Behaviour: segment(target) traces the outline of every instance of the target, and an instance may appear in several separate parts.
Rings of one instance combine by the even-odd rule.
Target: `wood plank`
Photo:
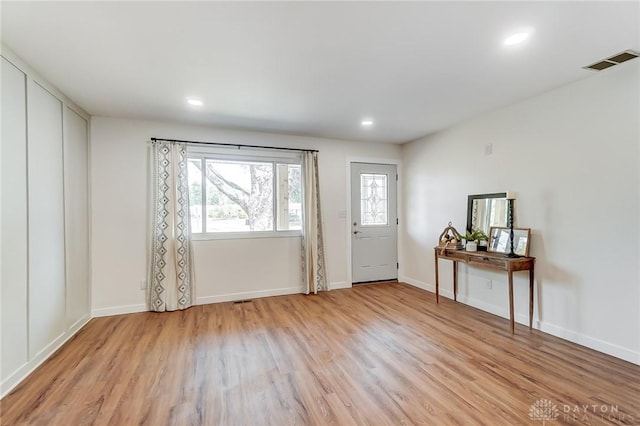
[[[274,425],[297,424],[339,425],[420,424],[531,424],[528,411],[537,400],[550,400],[558,409],[558,424],[640,424],[640,367],[519,325],[515,336],[509,332],[507,320],[446,299],[435,305],[435,295],[401,283],[385,283],[327,292],[312,296],[294,295],[259,299],[243,304],[226,303],[198,306],[177,313],[143,313],[94,319],[0,403],[0,424],[93,425]]]

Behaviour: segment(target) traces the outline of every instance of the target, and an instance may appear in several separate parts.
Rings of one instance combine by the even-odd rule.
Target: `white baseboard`
[[[434,285],[423,282],[409,277],[404,277],[406,276],[401,277],[399,276],[397,281],[401,282],[412,285],[412,286],[417,287],[430,292],[434,293],[435,289]]]
[[[640,365],[640,353],[624,347],[611,343],[574,331],[546,322],[540,321],[534,314],[533,323],[533,328],[537,329],[546,333],[621,359],[635,364]],[[509,318],[508,308],[506,307],[489,304],[483,301],[463,296],[458,296],[458,301],[465,304],[501,317],[507,319]],[[528,314],[515,314],[514,322],[528,326]]]
[[[242,292],[211,296],[201,296],[196,298],[195,305],[200,305],[250,299],[284,295],[304,293],[304,288],[300,287],[290,287],[284,288],[264,290],[249,292]],[[101,317],[125,314],[149,311],[145,304],[136,304],[134,305],[127,305],[93,309],[92,314],[93,318]],[[336,282],[329,285],[330,290],[337,289],[350,288],[353,286],[346,282]]]
[[[77,321],[66,331],[54,340],[30,360],[21,366],[0,384],[0,398],[2,398],[21,382],[53,354],[72,337],[85,325],[92,319],[88,316]]]
[[[595,350],[615,357],[635,364],[640,365],[640,352],[627,348],[567,329],[551,323],[539,321],[534,315],[533,328],[549,334]],[[502,306],[490,304],[478,299],[471,298],[462,295],[458,295],[457,300],[460,302],[492,314],[508,319],[509,315],[508,308]],[[400,281],[430,292],[435,292],[435,286],[409,277],[403,277]],[[520,314],[516,314],[514,319],[518,324],[528,325],[528,315]],[[440,289],[440,295],[448,298],[453,299],[453,292],[450,290],[444,290]]]
[[[296,287],[273,289],[261,291],[235,293],[212,296],[202,296],[196,298],[195,305],[199,305],[232,301],[291,294],[303,293],[304,289]],[[134,305],[127,305],[93,309],[92,314],[93,318],[150,311],[145,304],[136,304]]]
[[[589,336],[554,325],[544,322],[538,322],[537,328],[544,332],[555,336],[578,344],[595,350],[640,366],[640,352],[614,344]],[[535,321],[533,326],[536,326]]]
[[[125,314],[143,312],[148,311],[147,305],[143,304],[137,304],[133,305],[129,305],[117,306],[102,308],[92,309],[92,316],[93,318],[109,316]]]
[[[458,295],[457,301],[478,309],[509,320],[509,313],[507,307],[500,306],[487,303],[481,300],[462,295]],[[514,320],[515,322],[527,325],[528,327],[528,313],[527,316],[516,313]],[[534,326],[536,323],[534,320]]]
[[[399,281],[430,292],[435,294],[435,285],[427,283],[408,277],[399,277],[398,280]],[[447,297],[445,298],[453,299],[453,291],[446,289],[440,289],[440,296]]]
[[[352,288],[352,284],[347,282],[335,282],[329,284],[329,288],[330,290],[341,289]]]
[[[91,319],[93,318],[88,315],[78,320],[72,324],[71,325],[68,330],[78,330],[87,323]]]
[[[199,305],[226,302],[230,301],[245,300],[250,299],[284,295],[304,293],[304,289],[300,287],[291,287],[285,288],[273,289],[249,292],[234,293],[214,296],[206,296],[198,297],[195,304]]]

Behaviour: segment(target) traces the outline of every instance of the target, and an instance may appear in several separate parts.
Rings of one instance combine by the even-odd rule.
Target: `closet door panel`
[[[31,359],[44,349],[65,331],[66,304],[65,289],[64,219],[62,102],[35,82],[29,82],[28,136],[29,266],[29,352]]]
[[[67,291],[66,295],[67,307],[67,327],[71,327],[78,321],[89,316],[89,275],[88,210],[88,124],[86,120],[69,108],[66,108],[66,126],[64,147],[65,168],[64,173],[66,229],[66,261]]]
[[[2,142],[0,155],[1,161],[1,234],[2,238],[1,253],[1,289],[0,293],[1,307],[1,331],[0,378],[2,382],[28,361],[27,346],[27,178],[26,109],[26,75],[3,57],[1,67],[1,106],[2,110],[1,131]]]

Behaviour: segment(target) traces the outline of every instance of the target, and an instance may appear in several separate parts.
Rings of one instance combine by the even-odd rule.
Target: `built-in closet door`
[[[64,145],[64,170],[66,250],[67,302],[67,327],[71,327],[77,322],[86,318],[89,314],[89,276],[88,203],[88,121],[67,106],[66,111],[66,123]]]
[[[1,138],[1,231],[2,240],[1,249],[1,290],[0,294],[1,308],[1,340],[0,381],[4,381],[28,361],[27,345],[27,187],[26,102],[26,75],[3,57],[1,67],[1,84],[2,92],[1,101],[2,115]]]
[[[29,273],[29,356],[34,357],[66,331],[65,264],[63,166],[63,105],[60,100],[35,82],[31,81],[28,88],[29,113],[28,128],[28,177]]]
[[[86,323],[90,317],[90,283],[88,134],[89,116],[31,69],[19,58],[3,46],[1,58],[1,132],[0,169],[1,173],[0,260],[1,281],[0,290],[0,398],[12,389]]]

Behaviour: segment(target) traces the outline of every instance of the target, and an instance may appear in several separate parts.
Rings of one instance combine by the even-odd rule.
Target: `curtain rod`
[[[173,139],[155,138],[150,138],[152,142],[159,141],[174,142],[190,144],[201,145],[209,145],[222,146],[242,148],[250,148],[267,149],[282,150],[304,152],[319,152],[318,150],[308,149],[303,149],[283,147],[274,147],[254,145],[244,144],[237,144],[216,142],[198,141],[194,141]]]

